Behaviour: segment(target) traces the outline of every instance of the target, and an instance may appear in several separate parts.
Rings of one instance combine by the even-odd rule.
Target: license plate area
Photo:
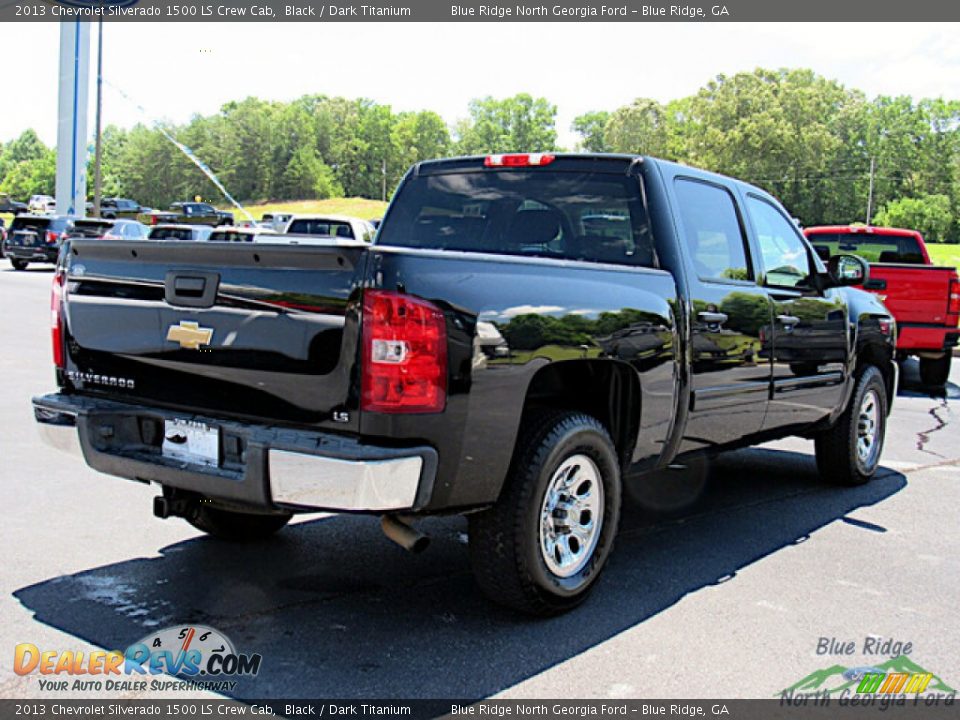
[[[216,467],[220,465],[220,445],[218,428],[209,426],[202,422],[177,419],[164,421],[164,435],[161,452],[164,457],[201,465]]]

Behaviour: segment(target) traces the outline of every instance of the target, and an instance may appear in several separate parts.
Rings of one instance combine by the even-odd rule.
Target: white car
[[[294,215],[284,228],[284,234],[329,238],[335,238],[341,240],[357,240],[368,243],[372,241],[376,231],[373,225],[368,221],[357,217],[334,215]]]
[[[152,240],[204,241],[208,240],[214,228],[204,225],[172,224],[162,223],[157,225],[151,226],[147,239]]]
[[[55,213],[56,209],[56,201],[52,196],[46,195],[32,195],[28,204],[28,211],[37,214]]]
[[[279,232],[283,232],[286,226],[294,216],[292,213],[265,213],[260,220],[260,227],[264,227]]]

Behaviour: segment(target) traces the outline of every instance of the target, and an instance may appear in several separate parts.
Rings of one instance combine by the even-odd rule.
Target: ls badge
[[[187,321],[182,321],[177,325],[171,325],[166,336],[166,341],[176,342],[180,344],[181,348],[199,350],[201,345],[207,345],[211,342],[214,330],[210,328],[201,328],[197,322]]]

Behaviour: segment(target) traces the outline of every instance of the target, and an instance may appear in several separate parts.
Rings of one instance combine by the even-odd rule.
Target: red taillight
[[[153,226],[159,224],[159,217],[155,215],[152,215],[151,218],[150,222],[151,226]]]
[[[46,240],[47,244],[55,244],[58,240],[59,236],[57,232],[51,231],[46,231]]]
[[[53,278],[51,292],[51,335],[53,355],[55,366],[60,369],[65,369],[65,354],[62,311],[66,280],[65,271],[58,269]]]
[[[949,286],[948,314],[960,314],[960,281],[957,279],[952,279]]]
[[[499,154],[486,156],[483,164],[487,167],[517,167],[544,166],[553,162],[555,158],[554,154],[537,153],[523,154]]]
[[[430,303],[410,296],[388,291],[366,290],[363,299],[362,332],[363,342],[361,396],[361,410],[388,413],[425,413],[440,412],[445,408],[447,377],[446,324],[442,311]]]

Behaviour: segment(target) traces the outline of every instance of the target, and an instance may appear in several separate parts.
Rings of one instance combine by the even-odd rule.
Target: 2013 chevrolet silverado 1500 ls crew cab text
[[[518,154],[421,162],[404,177],[374,242],[337,240],[313,245],[70,240],[53,284],[52,329],[58,393],[33,399],[38,426],[54,446],[78,450],[96,470],[162,486],[154,507],[159,516],[178,515],[215,536],[250,539],[279,530],[294,513],[323,510],[380,514],[387,534],[410,548],[420,539],[409,523],[429,514],[468,513],[470,556],[480,587],[495,600],[532,613],[558,613],[582,601],[607,561],[619,524],[622,480],[705,454],[796,433],[815,438],[820,473],[842,484],[864,483],[877,469],[896,376],[893,318],[876,297],[844,286],[863,282],[868,267],[859,257],[837,256],[825,267],[782,207],[764,191],[731,179],[650,158],[619,156]]]

